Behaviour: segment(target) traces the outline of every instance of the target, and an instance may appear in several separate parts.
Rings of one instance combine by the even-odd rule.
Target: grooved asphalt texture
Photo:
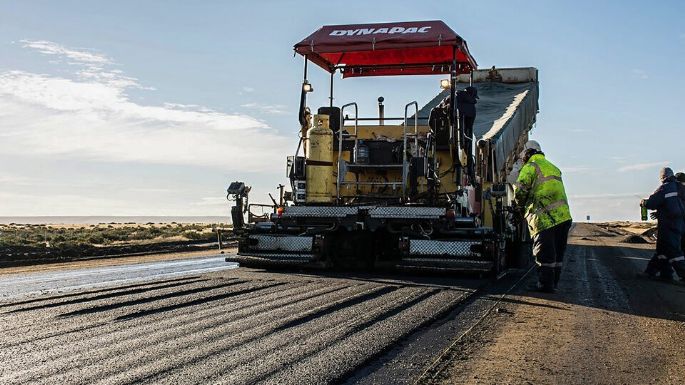
[[[280,274],[242,268],[196,275],[158,277],[152,281],[117,284],[48,295],[10,298],[0,304],[0,322],[3,332],[0,338],[0,384],[137,384],[142,383],[183,384],[206,383],[235,384],[256,383],[279,384],[323,384],[343,381],[406,336],[440,318],[473,293],[480,280],[348,278],[318,275]]]

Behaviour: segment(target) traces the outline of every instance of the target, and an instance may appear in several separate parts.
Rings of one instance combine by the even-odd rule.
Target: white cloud
[[[230,204],[225,196],[213,196],[211,197],[202,197],[199,201],[191,203],[192,205],[197,206],[227,206]]]
[[[649,78],[649,77],[646,71],[642,69],[632,69],[631,73],[632,71],[633,76],[639,79],[645,80]]]
[[[102,196],[86,196],[74,194],[32,194],[4,192],[0,191],[0,199],[3,203],[2,216],[47,215],[73,215],[73,216],[106,214],[113,215],[156,215],[156,211],[144,205],[138,205],[129,201]],[[36,211],[36,205],[47,208],[51,207],[50,211]]]
[[[114,62],[106,56],[87,51],[69,49],[48,41],[22,41],[24,47],[69,60],[68,64],[80,66],[73,79],[17,70],[0,72],[0,150],[5,154],[29,154],[48,157],[60,156],[87,160],[213,166],[231,170],[259,171],[273,169],[273,164],[280,164],[284,155],[278,152],[288,148],[289,141],[258,120],[247,115],[222,113],[200,106],[169,103],[161,106],[146,106],[134,102],[125,94],[128,89],[141,87],[136,79],[126,76],[122,71],[109,68]]]
[[[241,107],[256,110],[261,113],[272,114],[280,114],[280,115],[289,113],[287,106],[279,104],[272,105],[266,104],[260,104],[253,102],[249,102],[251,103],[246,103],[241,105]]]
[[[6,173],[0,173],[0,186],[8,186],[6,185],[20,186],[31,185],[33,181],[32,178]]]
[[[637,171],[641,171],[651,169],[655,169],[660,167],[664,167],[669,164],[669,161],[659,161],[657,162],[637,163],[621,167],[617,170],[620,172]]]
[[[61,56],[79,63],[84,63],[100,65],[111,64],[112,62],[110,59],[103,55],[85,50],[79,50],[69,49],[53,42],[41,40],[34,41],[28,40],[21,40],[22,47],[34,49],[44,54]]]
[[[612,193],[590,194],[570,195],[569,198],[575,200],[613,200],[623,198],[635,198],[639,199],[647,194],[644,192],[638,193],[637,191],[632,193]]]
[[[562,173],[566,174],[571,173],[584,173],[595,170],[595,169],[592,168],[588,166],[560,166],[559,168],[561,169]]]
[[[133,188],[129,188],[126,190],[133,192],[147,194],[174,194],[178,192],[177,190],[168,188],[140,187],[131,187]]]

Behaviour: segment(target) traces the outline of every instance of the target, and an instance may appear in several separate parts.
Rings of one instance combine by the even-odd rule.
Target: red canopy
[[[470,55],[466,42],[442,21],[418,21],[412,22],[324,26],[294,46],[295,51],[331,73],[340,68],[344,77],[369,76],[441,74],[449,73],[454,59],[458,63],[457,73],[468,73],[477,67],[475,59]]]

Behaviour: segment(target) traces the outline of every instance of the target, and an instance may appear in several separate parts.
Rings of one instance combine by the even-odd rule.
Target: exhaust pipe
[[[381,95],[378,99],[378,107],[379,121],[379,125],[383,126],[384,124],[384,107],[383,103],[384,99]]]

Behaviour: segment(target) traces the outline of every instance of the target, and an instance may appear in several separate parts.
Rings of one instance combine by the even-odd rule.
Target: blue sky
[[[0,215],[228,215],[224,194],[228,181],[242,179],[254,185],[253,199],[258,200],[284,180],[284,158],[297,144],[297,105],[303,62],[292,55],[292,45],[325,24],[442,19],[467,40],[480,67],[536,66],[540,72],[540,113],[532,137],[540,141],[548,157],[562,168],[575,219],[638,219],[638,199],[657,187],[657,170],[667,163],[677,170],[685,169],[683,130],[685,77],[685,3],[673,1],[647,3],[638,1],[506,1],[474,2],[450,1],[348,1],[346,7],[320,2],[282,1],[86,1],[0,1]],[[438,77],[350,79],[336,82],[337,103],[359,101],[361,114],[374,115],[376,97],[385,96],[388,114],[399,115],[405,103],[416,99],[421,105],[438,93]],[[317,90],[310,99],[312,105],[326,104],[328,76],[315,68],[309,77]]]

